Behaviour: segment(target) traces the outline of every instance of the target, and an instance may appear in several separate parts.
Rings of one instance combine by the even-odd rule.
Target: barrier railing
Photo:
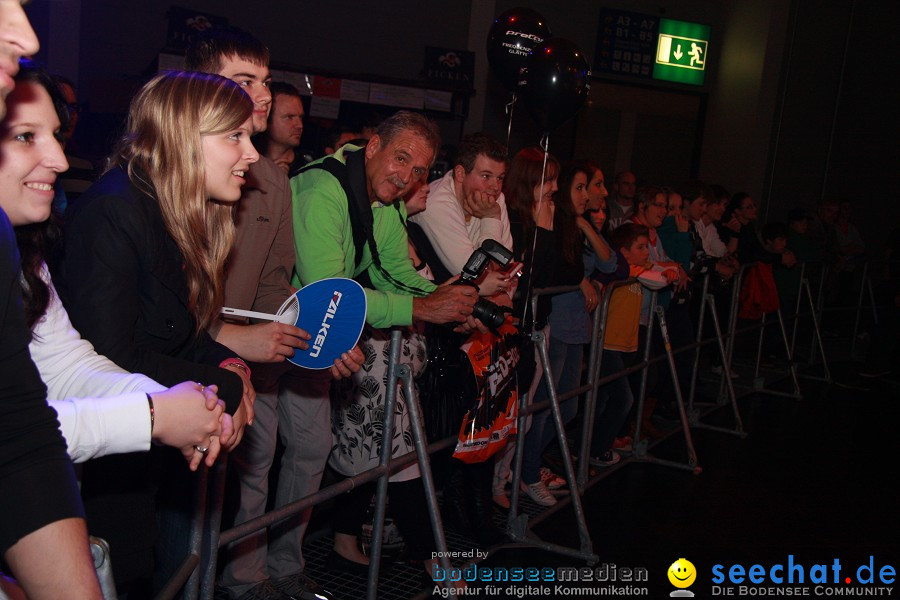
[[[588,383],[562,394],[552,385],[553,377],[544,331],[539,330],[532,333],[531,338],[537,352],[548,392],[549,400],[538,403],[531,403],[527,393],[520,394],[515,453],[507,533],[512,540],[559,554],[583,559],[591,566],[600,559],[594,552],[581,501],[582,488],[577,483],[560,408],[560,402],[576,397],[587,391],[591,391],[594,401],[596,387],[594,376],[596,372],[597,343],[600,329],[600,311],[595,311],[592,321],[592,339],[589,357],[589,374]],[[545,410],[549,405],[563,462],[565,476],[571,492],[569,498],[574,510],[581,548],[575,549],[542,541],[528,531],[528,516],[518,512],[525,440],[527,433],[527,416]],[[579,286],[567,286],[532,290],[532,315],[538,315],[538,302],[541,296],[578,291]],[[589,458],[582,452],[581,459],[585,463]],[[530,382],[519,382],[520,389]]]
[[[799,283],[792,317],[793,321],[790,345],[790,355],[796,358],[796,342],[801,320],[808,316],[812,325],[812,338],[806,364],[811,366],[816,362],[816,349],[824,372],[824,377],[820,377],[806,373],[798,373],[799,377],[821,381],[828,383],[832,381],[823,342],[820,324],[821,315],[819,303],[813,298],[809,276],[809,272],[815,265],[808,263],[800,263]],[[827,275],[827,265],[821,265],[820,298],[822,293],[822,285]],[[800,312],[805,299],[808,304],[809,313]]]
[[[874,323],[877,325],[879,321],[877,311],[875,296],[873,291],[871,279],[869,276],[869,261],[865,261],[863,268],[862,279],[856,307],[856,314],[855,318],[850,351],[851,356],[855,356],[856,346],[858,338],[860,321],[865,292],[868,291],[872,309]]]
[[[442,568],[449,568],[444,535],[428,455],[456,444],[453,436],[427,446],[418,400],[415,396],[409,366],[399,362],[401,331],[393,331],[391,337],[388,381],[400,382],[407,397],[417,399],[408,403],[416,451],[399,458],[391,458],[389,445],[383,445],[379,466],[356,476],[344,479],[304,498],[222,532],[218,532],[223,495],[218,488],[212,499],[210,514],[214,517],[209,536],[215,547],[203,558],[199,551],[203,533],[191,533],[196,541],[178,576],[174,577],[159,598],[172,598],[190,573],[192,579],[183,587],[186,600],[198,598],[196,564],[202,559],[199,598],[212,600],[215,589],[216,549],[260,531],[308,508],[326,501],[359,485],[378,479],[367,594],[370,599],[377,598],[378,568],[383,536],[387,479],[390,475],[415,461],[419,462],[429,513]],[[581,547],[576,549],[543,542],[528,535],[527,516],[518,514],[515,508],[510,511],[508,533],[513,540],[583,560],[594,565],[599,559],[593,552],[580,498],[586,477],[576,478],[559,409],[559,402],[590,392],[587,409],[593,413],[598,386],[664,359],[666,357],[645,358],[644,362],[606,378],[597,378],[602,354],[599,344],[608,317],[609,293],[604,293],[604,310],[595,312],[592,325],[593,333],[589,356],[589,383],[559,395],[554,385],[548,387],[550,397],[545,402],[520,406],[519,421],[520,431],[525,432],[524,421],[530,414],[550,407],[557,432],[570,491],[567,501],[574,503]],[[389,439],[394,422],[387,416],[392,414],[397,386],[388,384],[385,400],[385,416],[383,439]],[[693,464],[685,465],[655,458],[638,448],[637,459],[699,471],[692,443],[688,441],[688,448]],[[517,459],[512,490],[512,507],[518,506],[519,482],[521,478],[521,453],[525,435],[518,435],[516,442]],[[531,339],[537,346],[544,377],[553,380],[542,332],[537,332]],[[579,290],[577,286],[535,290],[534,301],[540,296]],[[202,522],[205,511],[199,494],[195,518]],[[666,349],[670,367],[676,378],[671,346],[667,341]],[[589,447],[591,433],[587,418],[583,443]],[[581,468],[586,471],[589,456],[586,451],[581,454]],[[665,332],[665,317],[661,309],[654,311]],[[635,283],[630,280],[609,285],[609,291],[619,286]],[[684,429],[689,438],[690,434],[681,399]]]
[[[637,401],[635,434],[633,442],[633,459],[643,462],[648,462],[690,471],[695,474],[701,473],[702,469],[699,465],[681,390],[663,308],[658,305],[658,292],[653,290],[652,295],[644,349],[643,368]],[[684,435],[688,461],[685,463],[658,458],[648,452],[648,442],[641,439],[641,418],[647,391],[648,367],[664,357],[668,363],[682,430]],[[664,348],[664,355],[653,360],[650,356],[652,347],[654,315],[659,326]]]
[[[793,381],[794,392],[790,393],[765,387],[764,380],[760,376],[761,362],[766,331],[766,321],[769,314],[762,314],[754,371],[753,386],[756,391],[760,391],[774,395],[780,395],[799,399],[803,397],[800,391],[799,379],[797,367],[787,334],[782,313],[780,307],[773,312],[776,315],[781,336],[787,356],[789,372]]]
[[[708,290],[708,280],[704,281],[696,342],[673,350],[663,309],[657,305],[657,293],[653,292],[643,359],[640,363],[601,379],[602,350],[612,293],[617,288],[635,283],[633,279],[612,283],[603,289],[600,309],[593,313],[587,383],[560,395],[553,384],[548,386],[549,399],[529,406],[523,393],[521,397],[511,508],[507,526],[510,537],[515,541],[584,560],[589,564],[597,563],[581,500],[588,483],[589,450],[599,386],[642,370],[637,403],[637,415],[631,462],[649,462],[701,473],[691,433],[692,428],[703,428],[745,436],[730,375],[735,339],[738,334],[764,327],[764,321],[737,331],[738,301],[745,268],[735,274],[727,332],[721,330],[713,296]],[[442,569],[449,569],[445,537],[428,454],[449,448],[456,442],[455,436],[429,444],[425,437],[420,405],[414,389],[409,365],[400,362],[401,331],[395,330],[391,335],[383,439],[391,439],[398,381],[407,397],[415,451],[401,457],[390,457],[390,444],[383,444],[379,465],[368,471],[342,480],[302,499],[225,531],[219,531],[223,497],[225,465],[221,462],[215,468],[211,486],[202,472],[199,476],[190,552],[178,572],[158,596],[160,600],[171,598],[183,587],[184,598],[211,600],[214,593],[217,550],[360,485],[377,479],[376,505],[367,593],[369,600],[377,597],[379,559],[381,555],[388,476],[418,460],[429,514]],[[552,421],[557,432],[565,474],[571,493],[548,513],[568,503],[573,504],[580,541],[578,549],[543,542],[530,535],[527,516],[518,512],[526,416],[547,408],[551,409]],[[664,360],[668,364],[687,454],[685,463],[656,458],[649,453],[647,440],[640,440],[641,414],[646,394],[648,367]],[[702,346],[715,344],[724,361],[719,400],[727,396],[733,408],[735,423],[733,430],[702,424],[694,404],[694,393],[697,383],[696,359]],[[587,393],[577,475],[569,450],[559,403]],[[695,361],[687,406],[681,392],[674,357],[679,352],[695,352]],[[800,288],[811,308],[817,348],[825,361],[817,314],[821,308],[822,293],[814,300],[808,278],[802,275]],[[544,376],[552,383],[549,355],[541,331],[532,336]],[[795,391],[799,394],[793,344],[788,338],[780,311],[777,316],[788,355]],[[664,353],[651,358],[651,339],[655,325],[660,328]],[[578,290],[578,286],[534,290],[534,303],[541,296]],[[707,312],[713,324],[714,336],[703,340],[702,331]],[[785,393],[764,388],[755,390],[772,394]],[[863,290],[857,308],[862,309]],[[794,313],[800,312],[798,300]]]
[[[169,600],[177,595],[179,591],[184,590],[183,596],[188,600],[196,599],[200,578],[200,571],[198,567],[201,561],[203,543],[207,513],[209,478],[210,471],[202,466],[196,474],[194,494],[194,507],[190,526],[188,554],[171,578],[156,596],[156,600]]]
[[[731,364],[728,362],[725,338],[720,326],[720,322],[714,296],[709,290],[710,274],[706,274],[703,279],[700,300],[699,320],[697,324],[696,346],[691,377],[688,405],[689,420],[692,427],[700,428],[737,435],[743,439],[747,435],[744,430],[730,369],[725,366]],[[694,404],[697,386],[701,350],[703,346],[715,342],[723,368],[723,377],[734,414],[734,428],[726,428],[705,423],[700,420],[701,416]],[[711,340],[703,340],[704,325],[707,311],[715,333]],[[720,395],[718,405],[724,405],[724,398]]]
[[[730,333],[727,337],[726,352],[728,360],[723,366],[723,370],[720,382],[720,398],[724,396],[726,381],[730,376],[733,366],[735,342],[739,334],[758,330],[760,335],[754,369],[754,376],[753,385],[748,389],[773,395],[789,397],[798,399],[802,397],[800,390],[797,368],[790,345],[780,307],[775,311],[788,359],[788,366],[794,388],[793,392],[786,392],[765,387],[765,382],[759,375],[762,349],[767,315],[763,314],[760,322],[740,329],[737,328],[738,316],[740,309],[740,297],[745,275],[751,269],[755,267],[756,263],[743,264],[735,276],[730,309]],[[738,385],[731,383],[737,387],[748,387]]]
[[[814,312],[820,326],[825,312],[832,313],[854,311],[855,315],[850,345],[850,355],[855,357],[859,336],[860,322],[862,317],[865,300],[867,294],[874,324],[878,325],[879,319],[876,296],[874,292],[871,274],[871,267],[872,261],[867,260],[863,262],[862,273],[860,279],[860,287],[855,304],[844,306],[825,306],[828,282],[832,281],[833,269],[832,265],[825,263],[814,263],[820,266],[820,272],[818,284],[818,291],[815,297],[815,307]],[[821,335],[818,342],[814,337],[811,343],[811,347],[821,344]],[[812,354],[809,361],[813,360]],[[818,331],[814,335],[822,333]]]
[[[720,384],[718,398],[723,398],[725,394],[726,381],[731,381],[731,376],[738,316],[739,300],[745,274],[751,265],[742,265],[738,271],[732,278],[733,283],[731,291],[731,299],[729,311],[729,318],[728,335],[726,339],[725,350],[726,358],[722,365],[722,374],[720,380]]]
[[[586,458],[579,461],[579,467],[577,477],[577,484],[580,494],[584,492],[588,475],[590,443],[592,439],[595,416],[597,392],[602,384],[612,380],[600,381],[599,375],[602,364],[602,352],[605,340],[609,313],[609,308],[612,294],[616,289],[637,283],[637,279],[631,278],[625,280],[613,282],[603,287],[600,306],[595,311],[593,322],[592,342],[588,365],[589,365],[588,382],[594,382],[584,408],[584,420],[582,428],[582,440],[578,456]]]
[[[781,308],[773,313],[778,323],[777,333],[783,341],[788,359],[787,370],[793,385],[793,393],[768,387],[760,374],[763,367],[762,353],[766,322],[772,315],[764,315],[760,322],[746,327],[737,328],[737,317],[735,313],[743,275],[753,265],[744,265],[737,276],[731,307],[730,334],[725,336],[728,341],[729,365],[733,365],[733,346],[729,341],[738,335],[759,329],[756,356],[753,362],[754,374],[752,387],[740,384],[736,386],[746,390],[794,398],[801,398],[799,382],[801,378],[829,383],[833,381],[825,349],[821,323],[824,314],[851,311],[855,313],[853,331],[851,335],[850,354],[854,356],[859,336],[859,326],[865,303],[867,292],[874,323],[878,322],[877,306],[869,272],[869,263],[865,262],[863,267],[856,304],[849,306],[825,307],[825,300],[827,282],[831,271],[829,265],[822,263],[801,263],[796,267],[799,271],[796,297],[792,306]],[[810,367],[815,365],[821,368],[822,375],[801,372],[798,368],[801,364],[797,357],[800,321],[807,319],[810,325],[810,335],[809,352],[804,364]],[[814,295],[810,273],[818,268],[817,290]],[[792,321],[790,336],[785,325],[786,321]],[[785,308],[791,311],[785,317]]]
[[[387,375],[387,385],[385,399],[385,416],[382,436],[383,440],[379,466],[385,469],[378,481],[376,496],[376,506],[368,578],[367,599],[376,600],[377,595],[378,577],[382,546],[387,493],[388,477],[387,471],[391,463],[393,431],[394,409],[397,391],[396,380],[401,381],[410,414],[410,420],[429,516],[442,569],[449,573],[450,564],[447,551],[446,540],[441,520],[428,454],[426,450],[426,440],[418,396],[415,392],[409,365],[400,362],[402,334],[399,330],[394,330],[391,335],[390,354]]]

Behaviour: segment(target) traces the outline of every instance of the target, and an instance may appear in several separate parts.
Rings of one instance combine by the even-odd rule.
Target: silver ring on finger
[[[194,447],[196,451],[200,452],[201,454],[205,454],[207,453],[209,449],[208,447],[204,447],[197,445],[194,446]]]

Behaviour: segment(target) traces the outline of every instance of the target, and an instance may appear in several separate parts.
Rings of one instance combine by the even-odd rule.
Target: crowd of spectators
[[[439,410],[425,386],[411,399],[400,389],[395,414],[385,418],[388,328],[403,329],[403,359],[417,376],[426,371],[435,339],[454,350],[490,328],[472,315],[476,303],[487,301],[506,311],[522,333],[542,332],[552,378],[545,378],[537,350],[524,335],[517,370],[519,394],[532,404],[577,388],[586,380],[585,350],[592,340],[591,317],[612,282],[627,281],[610,294],[600,378],[636,365],[646,346],[664,351],[658,328],[648,337],[652,291],[665,311],[672,346],[689,345],[696,337],[702,284],[707,282],[725,323],[734,276],[744,264],[769,273],[784,305],[793,307],[799,292],[798,263],[823,261],[831,266],[837,297],[852,288],[866,251],[846,201],[824,201],[816,215],[792,209],[786,223],[758,224],[755,198],[698,181],[645,183],[631,170],[615,174],[609,198],[603,169],[589,160],[561,160],[534,146],[513,153],[484,132],[463,137],[450,171],[429,183],[428,175],[442,144],[437,126],[423,115],[401,110],[369,132],[336,125],[324,156],[314,161],[296,152],[303,132],[304,106],[296,88],[270,81],[268,48],[244,31],[225,28],[201,34],[187,52],[187,70],[156,75],[133,98],[122,138],[98,173],[67,146],[79,113],[73,84],[18,60],[37,51],[37,42],[18,1],[0,0],[4,70],[10,77],[0,115],[0,222],[3,288],[0,309],[0,483],[0,550],[9,572],[32,598],[100,597],[87,545],[87,531],[109,539],[120,596],[141,599],[162,588],[186,554],[194,490],[192,472],[229,453],[228,486],[236,500],[225,521],[238,525],[317,491],[327,468],[348,477],[374,467],[386,442],[396,458],[414,450],[408,404],[421,401],[426,412]],[[540,506],[554,506],[568,484],[544,459],[558,437],[549,408],[527,419],[522,465],[514,464],[513,443],[483,463],[469,464],[447,457],[437,462],[446,521],[486,545],[504,539],[491,516],[510,508],[511,472],[521,470],[521,492]],[[295,351],[308,348],[311,333],[289,324],[224,317],[222,306],[273,314],[294,290],[330,276],[355,278],[364,286],[369,310],[360,343],[319,372],[285,362]],[[225,548],[217,582],[230,597],[291,597],[271,582],[287,577],[303,578],[304,598],[331,597],[305,571],[302,547],[312,508]],[[599,388],[589,458],[593,471],[614,465],[632,448],[637,423],[650,438],[665,435],[665,420],[677,412],[675,387],[664,370],[650,367],[643,414],[632,414],[637,381],[623,376]],[[431,573],[434,551],[418,464],[391,475],[390,506],[412,560]],[[375,487],[370,484],[336,498],[330,569],[365,574],[369,560],[357,540]],[[511,264],[489,266],[474,285],[452,285],[468,259],[488,239],[512,251]],[[686,393],[696,355],[687,351],[676,356],[677,382]],[[571,422],[584,406],[576,395],[560,405],[563,423]],[[531,303],[530,291],[559,286],[570,290]],[[878,349],[890,370],[897,338]],[[394,419],[394,440],[381,439],[383,419]],[[84,463],[79,494],[72,462]]]

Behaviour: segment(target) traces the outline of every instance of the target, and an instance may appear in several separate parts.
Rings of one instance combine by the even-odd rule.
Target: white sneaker
[[[552,506],[556,504],[557,500],[543,482],[540,481],[533,484],[526,484],[522,481],[520,489],[530,497],[532,501],[543,506]]]

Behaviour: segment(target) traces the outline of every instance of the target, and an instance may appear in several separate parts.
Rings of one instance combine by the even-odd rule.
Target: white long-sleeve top
[[[640,320],[640,324],[645,326],[648,325],[651,316],[649,311],[652,300],[652,293],[646,293],[659,290],[671,285],[662,272],[669,270],[678,271],[672,267],[663,267],[653,262],[651,266],[637,275],[637,279],[646,289],[642,299]]]
[[[710,256],[721,257],[725,256],[728,252],[726,245],[723,243],[718,233],[715,223],[705,224],[701,219],[693,221],[697,232],[701,240],[704,252]]]
[[[649,268],[644,270],[639,274],[636,277],[642,285],[652,291],[660,290],[670,285],[669,280],[662,274],[667,270],[676,270],[669,267],[664,267],[654,264]]]
[[[72,325],[45,267],[41,277],[50,285],[51,297],[46,313],[35,326],[29,349],[32,357],[48,390],[48,403],[57,411],[61,431],[67,443],[70,456],[75,463],[104,455],[148,450],[151,442],[149,408],[146,394],[167,389],[144,375],[128,373],[104,356],[98,354],[90,343],[82,338]]]
[[[435,251],[445,267],[452,274],[458,274],[475,249],[481,246],[482,242],[487,239],[493,239],[513,251],[513,243],[505,199],[502,193],[497,200],[501,213],[500,218],[471,218],[466,223],[466,216],[456,194],[452,169],[443,178],[436,180],[430,184],[426,210],[409,218],[421,227],[431,242]]]

